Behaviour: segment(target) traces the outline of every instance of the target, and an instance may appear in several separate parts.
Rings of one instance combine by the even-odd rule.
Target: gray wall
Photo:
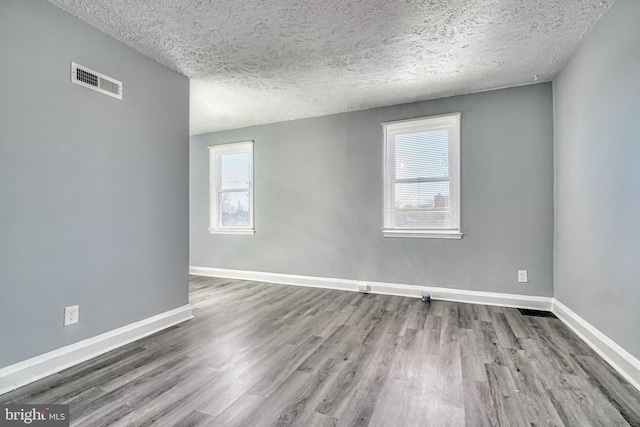
[[[0,257],[0,368],[5,366],[186,304],[188,300],[188,80],[72,17],[43,0],[4,0],[0,1]],[[123,102],[70,83],[71,60],[124,82]],[[80,324],[62,327],[64,306],[80,304]]]
[[[553,194],[553,116],[551,83],[546,83],[476,94],[200,135],[191,137],[190,174],[190,266],[197,266],[433,286],[545,296],[552,296]],[[465,235],[462,240],[383,238],[381,232],[382,216],[382,122],[447,113],[462,112],[462,228]],[[208,145],[255,139],[255,236],[208,234]],[[529,269],[530,284],[517,284],[517,269]]]
[[[640,307],[640,94],[640,27],[637,22],[640,15],[640,2],[636,0],[617,0],[598,24],[554,83],[556,136],[556,225],[555,248],[555,294],[558,299],[635,356],[640,359]]]

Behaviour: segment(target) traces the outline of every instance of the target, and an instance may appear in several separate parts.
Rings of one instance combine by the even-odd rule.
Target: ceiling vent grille
[[[71,65],[71,82],[99,92],[116,98],[122,100],[122,83],[119,81],[92,70],[88,68],[72,62]]]

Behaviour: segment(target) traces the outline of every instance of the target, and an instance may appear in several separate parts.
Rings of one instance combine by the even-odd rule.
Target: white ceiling
[[[194,134],[375,107],[551,80],[614,0],[226,0],[49,0],[53,4],[191,79],[190,134]]]

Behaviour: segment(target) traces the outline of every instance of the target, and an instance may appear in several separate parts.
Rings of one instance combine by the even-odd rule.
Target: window
[[[383,123],[384,139],[384,216],[383,236],[390,237],[461,238],[460,217],[460,113],[387,123]]]
[[[237,143],[213,146],[209,146],[210,172],[210,225],[209,229],[210,233],[229,234],[254,234],[253,203],[253,141],[246,141]]]

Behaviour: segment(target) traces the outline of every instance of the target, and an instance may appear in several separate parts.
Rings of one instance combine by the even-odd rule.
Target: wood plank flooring
[[[417,299],[192,276],[189,285],[196,318],[4,395],[0,396],[0,403],[69,403],[74,426],[341,426],[640,426],[640,394],[557,319],[524,315],[517,309],[436,301],[427,304]]]

